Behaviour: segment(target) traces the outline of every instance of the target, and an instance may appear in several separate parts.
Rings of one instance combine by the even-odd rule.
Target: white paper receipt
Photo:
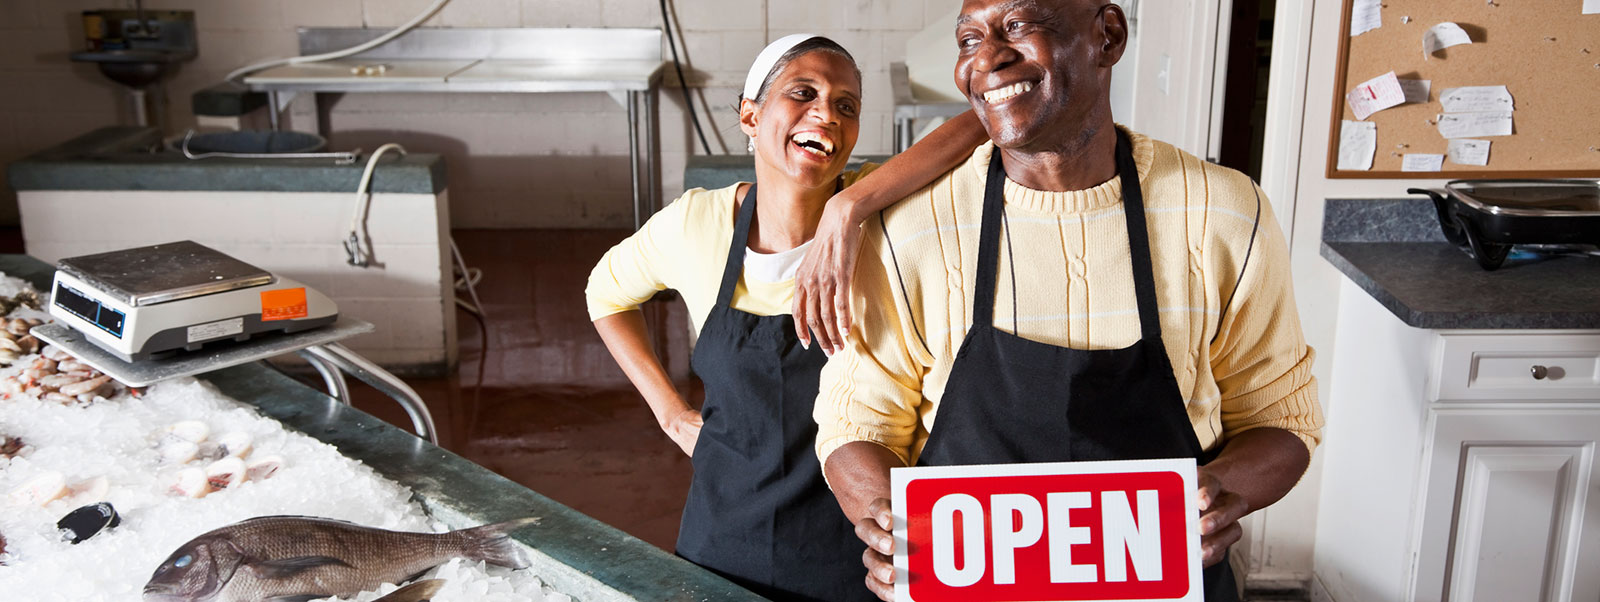
[[[1513,135],[1513,112],[1508,111],[1497,112],[1454,113],[1439,115],[1438,120],[1438,131],[1445,139]]]
[[[1405,154],[1402,163],[1402,171],[1407,172],[1434,172],[1441,171],[1445,156],[1442,154]]]
[[[1366,120],[1372,113],[1404,103],[1405,95],[1394,73],[1392,71],[1361,84],[1347,94],[1346,99],[1358,120]]]
[[[1357,170],[1365,171],[1371,169],[1376,149],[1376,124],[1371,122],[1342,120],[1337,169],[1342,171]]]
[[[1582,14],[1600,14],[1600,0],[1584,0],[1582,7]]]
[[[1444,89],[1440,95],[1440,101],[1446,113],[1504,111],[1514,110],[1513,98],[1505,86],[1471,86]]]
[[[1350,30],[1352,36],[1357,36],[1377,28],[1381,27],[1381,0],[1355,0],[1352,8]]]
[[[1429,100],[1431,89],[1431,80],[1413,79],[1396,79],[1405,97],[1405,103],[1412,104],[1426,104]]]
[[[1425,60],[1437,51],[1454,46],[1473,43],[1470,37],[1458,24],[1451,22],[1444,22],[1430,28],[1423,36],[1423,45]]]
[[[243,317],[238,317],[215,322],[193,326],[187,328],[187,342],[192,343],[214,339],[222,337],[237,335],[243,333]]]
[[[1463,165],[1486,166],[1488,162],[1491,141],[1470,139],[1453,139],[1448,141],[1447,155],[1452,163]]]

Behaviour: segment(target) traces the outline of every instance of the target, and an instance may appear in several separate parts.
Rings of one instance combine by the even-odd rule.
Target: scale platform
[[[37,326],[30,331],[38,339],[61,348],[97,370],[130,387],[143,387],[166,379],[194,375],[299,351],[310,347],[326,345],[375,330],[371,323],[352,318],[342,317],[332,325],[296,333],[262,337],[244,343],[204,349],[198,352],[180,353],[170,358],[127,362],[84,338],[83,334],[57,322]]]
[[[438,435],[430,412],[421,397],[403,381],[345,347],[339,341],[376,330],[372,323],[341,316],[334,324],[306,331],[256,339],[166,358],[128,362],[85,339],[82,334],[58,322],[37,326],[30,331],[37,339],[61,348],[97,370],[130,387],[144,387],[166,379],[196,375],[295,352],[308,361],[322,376],[333,398],[348,405],[352,400],[342,374],[349,373],[399,402],[410,418],[417,435],[437,445]]]
[[[139,307],[272,283],[274,279],[271,273],[192,241],[184,241],[63,259],[58,268],[129,306]]]

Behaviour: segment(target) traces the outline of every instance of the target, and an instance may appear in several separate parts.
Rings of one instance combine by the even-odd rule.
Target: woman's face
[[[859,135],[861,87],[856,69],[850,60],[833,52],[812,51],[792,59],[771,84],[764,102],[760,107],[747,99],[741,106],[741,126],[746,135],[754,135],[758,160],[776,169],[782,174],[806,188],[815,188],[831,184],[843,170]]]

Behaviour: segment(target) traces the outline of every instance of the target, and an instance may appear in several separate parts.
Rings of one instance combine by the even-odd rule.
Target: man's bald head
[[[965,0],[957,24],[958,59],[955,72],[956,85],[968,98],[991,137],[1000,148],[1021,152],[1069,152],[1111,126],[1109,91],[1112,68],[1121,57],[1127,42],[1127,22],[1119,7],[1096,0]]]

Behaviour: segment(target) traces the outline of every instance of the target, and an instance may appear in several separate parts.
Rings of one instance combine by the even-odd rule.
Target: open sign
[[[897,600],[918,602],[1051,601],[1202,601],[1200,541],[1196,500],[1196,463],[1191,459],[898,468],[892,470]]]

